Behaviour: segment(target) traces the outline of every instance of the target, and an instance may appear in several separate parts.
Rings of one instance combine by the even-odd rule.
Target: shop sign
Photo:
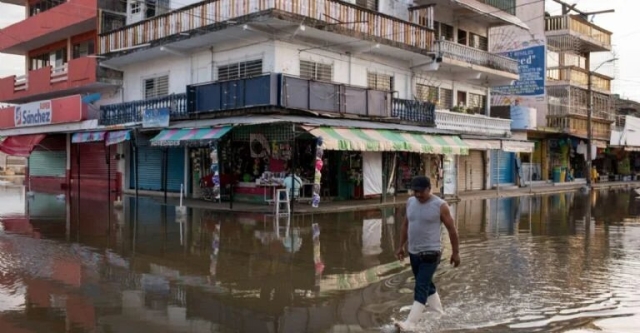
[[[145,109],[143,116],[143,128],[164,128],[169,126],[170,116],[170,108],[160,108],[158,109]]]
[[[19,105],[14,108],[14,113],[15,127],[32,126],[44,125],[51,124],[52,120],[52,104],[50,100],[42,101]]]

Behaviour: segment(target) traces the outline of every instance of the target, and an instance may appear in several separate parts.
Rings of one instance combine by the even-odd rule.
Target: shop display
[[[322,156],[323,158],[323,151],[322,144],[323,146],[323,141],[322,137],[318,137],[316,141],[316,157],[314,179],[313,194],[312,203],[312,207],[317,208],[320,202],[320,197],[321,183],[323,163]]]

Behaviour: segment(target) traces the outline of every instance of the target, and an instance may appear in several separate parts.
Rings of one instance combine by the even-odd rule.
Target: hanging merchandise
[[[318,137],[316,143],[316,158],[314,178],[313,194],[312,203],[312,207],[317,208],[320,202],[321,177],[321,172],[323,165],[323,161],[322,159],[323,155],[323,151],[322,144],[323,146],[323,141],[322,137]]]
[[[220,178],[219,173],[218,152],[217,147],[213,144],[210,148],[211,152],[210,153],[211,165],[210,169],[212,174],[213,190],[213,196],[214,200],[220,200]]]

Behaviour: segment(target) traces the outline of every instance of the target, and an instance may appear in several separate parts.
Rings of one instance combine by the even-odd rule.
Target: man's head
[[[428,200],[431,194],[431,183],[429,178],[425,176],[417,176],[412,179],[411,185],[411,189],[414,193],[414,195],[418,200],[422,202]]]

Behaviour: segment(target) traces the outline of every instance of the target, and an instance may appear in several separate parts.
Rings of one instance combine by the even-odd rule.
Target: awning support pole
[[[167,200],[167,194],[168,188],[167,190],[168,184],[168,148],[164,148],[163,151],[163,155],[162,176],[162,180],[163,184],[162,184],[164,192],[164,202],[166,206]]]

